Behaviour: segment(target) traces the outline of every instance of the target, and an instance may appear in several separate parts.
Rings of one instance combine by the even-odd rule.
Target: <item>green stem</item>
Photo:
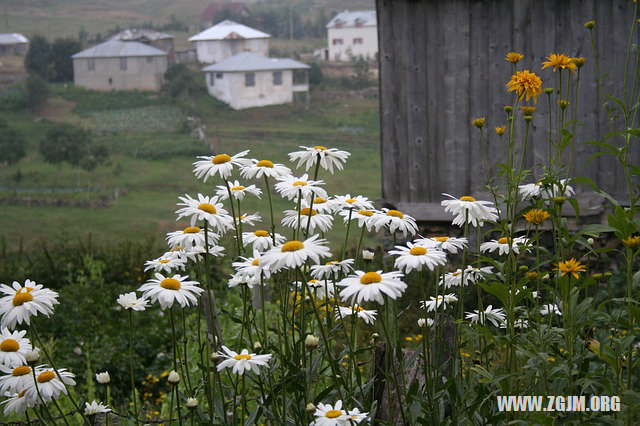
[[[133,345],[133,329],[132,310],[129,310],[129,350],[130,372],[130,377],[132,394],[132,398],[134,406],[135,423],[138,424],[138,412],[136,392],[134,374],[134,368]]]

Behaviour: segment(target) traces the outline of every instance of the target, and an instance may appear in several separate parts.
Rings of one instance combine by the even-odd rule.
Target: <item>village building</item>
[[[147,29],[126,29],[111,37],[112,40],[116,40],[128,42],[134,41],[148,45],[167,52],[167,57],[169,62],[174,62],[176,54],[174,44],[174,36],[170,34]]]
[[[378,39],[376,14],[375,10],[369,10],[365,11],[344,11],[337,14],[327,25],[328,49],[328,60],[343,61],[349,61],[353,58],[359,57],[368,58],[375,58],[378,51]]]
[[[222,61],[240,53],[249,52],[264,56],[268,56],[270,35],[263,32],[235,22],[230,20],[225,20],[190,38],[189,41],[195,43],[198,61],[202,63],[216,63]]]
[[[89,89],[102,91],[117,90],[140,90],[159,91],[164,81],[164,74],[167,69],[167,52],[138,42],[125,42],[117,40],[111,40],[80,52],[72,56],[74,72],[74,84]]]
[[[241,17],[246,18],[251,14],[245,3],[241,2],[227,2],[223,3],[215,2],[209,5],[202,13],[200,19],[200,28],[204,29],[213,26],[215,22],[234,17]]]
[[[258,54],[245,52],[204,68],[207,87],[209,94],[221,100],[237,110],[246,108],[289,103],[293,102],[295,96],[302,93],[308,103],[308,72],[309,66],[295,60],[286,58],[269,58]]]
[[[23,35],[19,33],[2,33],[0,36],[0,56],[24,56],[27,52],[29,40]]]

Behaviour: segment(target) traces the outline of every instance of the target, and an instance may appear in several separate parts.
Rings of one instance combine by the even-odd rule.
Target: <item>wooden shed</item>
[[[506,53],[516,51],[526,55],[519,67],[529,69],[542,77],[544,88],[556,85],[555,75],[551,69],[541,70],[541,62],[552,52],[588,58],[581,71],[574,176],[586,176],[623,202],[628,200],[623,173],[612,158],[603,156],[587,161],[596,148],[583,143],[602,137],[608,132],[607,117],[597,91],[589,31],[584,26],[585,21],[596,20],[594,34],[602,74],[609,73],[603,83],[604,93],[621,94],[625,55],[635,4],[629,0],[376,0],[379,35],[381,122],[382,182],[384,200],[423,221],[444,221],[450,218],[440,206],[443,191],[456,196],[482,194],[484,179],[478,130],[469,124],[475,117],[486,117],[485,134],[489,135],[488,150],[492,158],[497,151],[498,140],[493,127],[507,124],[502,107],[513,100],[506,87],[512,73],[511,64],[504,60]],[[528,166],[544,162],[547,157],[545,134],[548,106],[544,93],[538,104],[526,157]],[[589,211],[588,206],[602,202],[585,190],[578,197],[585,212]],[[640,149],[634,149],[629,160],[636,164],[640,161]]]

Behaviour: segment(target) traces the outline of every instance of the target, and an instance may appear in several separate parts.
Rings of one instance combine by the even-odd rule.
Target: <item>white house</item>
[[[229,20],[225,20],[189,38],[189,41],[195,43],[198,61],[202,63],[216,63],[243,52],[250,52],[265,56],[268,56],[270,35],[242,24]]]
[[[158,49],[138,42],[125,42],[117,40],[111,40],[82,51],[72,56],[74,73],[74,84],[88,89],[105,91],[112,90],[147,90],[156,91],[160,89],[164,81],[164,74],[167,69],[167,52]]]
[[[294,60],[286,58],[270,58],[253,53],[245,52],[204,68],[207,86],[209,94],[221,100],[237,110],[252,107],[289,103],[293,101],[294,93],[304,93],[307,100],[309,87],[307,71],[310,66]]]
[[[28,46],[29,40],[23,35],[19,33],[2,33],[0,36],[0,56],[6,56],[13,55],[22,56],[26,54]]]
[[[369,10],[365,11],[344,11],[337,14],[327,25],[328,47],[328,60],[347,61],[354,57],[374,58],[378,51],[378,42],[376,14],[375,10]]]

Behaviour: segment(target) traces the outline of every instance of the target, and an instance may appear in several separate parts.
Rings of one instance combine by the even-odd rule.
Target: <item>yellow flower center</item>
[[[158,261],[160,262],[159,263],[165,264],[170,262],[170,260],[168,259],[162,259]]]
[[[256,258],[252,261],[252,265],[255,266],[259,266],[259,260],[260,259]]]
[[[9,338],[10,339],[6,339],[0,343],[0,351],[7,352],[16,352],[20,349],[20,345],[19,344],[16,340]]]
[[[379,273],[375,272],[368,272],[364,274],[363,274],[360,279],[360,283],[368,285],[368,284],[377,283],[381,282],[382,278],[382,277]]]
[[[217,212],[216,208],[211,204],[209,203],[202,203],[198,205],[198,209],[206,212],[212,214],[216,214]]]
[[[303,181],[297,181],[293,183],[293,186],[304,186],[308,185],[308,183]]]
[[[391,209],[393,210],[388,210],[386,213],[386,215],[394,217],[397,217],[402,219],[404,217],[403,213],[397,210],[395,210]]]
[[[235,355],[234,358],[236,360],[249,360],[252,358],[251,355],[247,354],[237,354],[239,355]]]
[[[160,282],[160,286],[165,289],[175,290],[179,290],[181,287],[180,281],[176,279],[172,278],[165,278]]]
[[[26,389],[24,390],[18,394],[18,398],[20,398],[24,397],[24,394],[25,396],[27,390]]]
[[[327,266],[337,264],[338,262],[337,260],[334,260],[326,262],[326,264]]]
[[[440,237],[434,237],[433,239],[437,241],[442,243],[447,241],[450,238],[446,236],[442,236]]]
[[[259,167],[273,168],[274,167],[274,163],[268,160],[260,160],[256,165]]]
[[[198,227],[194,226],[192,227],[188,227],[184,229],[183,233],[186,234],[192,234],[199,233],[201,229]]]
[[[33,297],[30,292],[31,292],[32,288],[26,288],[26,292],[25,289],[21,289],[17,291],[13,299],[13,305],[16,306],[20,306],[27,302],[32,301],[33,301]]]
[[[355,203],[357,200],[353,198],[350,198],[346,200],[345,199],[346,203],[351,204]]]
[[[260,237],[268,237],[270,236],[269,232],[268,232],[264,230],[256,230],[254,233],[255,236]]]
[[[317,212],[315,209],[311,210],[308,208],[304,208],[300,211],[301,215],[312,216],[314,216],[318,213]]]
[[[460,201],[473,202],[475,202],[476,201],[474,197],[468,196],[464,196],[460,198]]]
[[[239,186],[235,186],[231,188],[231,190],[236,191],[240,191],[245,189],[245,187],[241,185],[237,185]]]
[[[369,217],[373,216],[373,211],[369,210],[360,210],[359,209],[358,214],[363,215]]]
[[[327,200],[321,197],[316,197],[314,200],[314,204],[322,204],[327,202]]]
[[[318,282],[316,279],[312,279],[307,283],[314,284]]]
[[[423,255],[427,253],[427,249],[423,247],[416,246],[416,247],[411,248],[409,252],[411,255],[418,256]]]
[[[356,311],[363,311],[364,309],[363,307],[359,306],[353,306],[352,309]]]
[[[498,243],[501,244],[509,244],[510,240],[510,238],[506,237],[502,237],[498,239]]]
[[[27,375],[27,374],[31,373],[31,368],[27,366],[19,366],[13,370],[11,374],[15,377]]]
[[[293,240],[288,242],[287,242],[282,246],[281,251],[284,252],[292,252],[300,250],[304,248],[304,246],[302,242],[297,240]]]
[[[326,417],[331,419],[339,417],[342,415],[342,412],[339,410],[332,409],[332,410],[327,411],[325,415]]]
[[[327,150],[327,148],[323,146],[317,145],[318,146],[314,146],[313,149],[322,151]]]
[[[457,271],[453,273],[452,272],[452,276],[456,277],[460,275],[461,275],[462,271]]]
[[[55,377],[55,373],[51,371],[45,371],[38,375],[37,379],[38,383],[45,383],[50,381]]]
[[[228,162],[231,161],[231,157],[229,155],[225,154],[220,154],[213,157],[212,162],[214,164],[223,164]]]

